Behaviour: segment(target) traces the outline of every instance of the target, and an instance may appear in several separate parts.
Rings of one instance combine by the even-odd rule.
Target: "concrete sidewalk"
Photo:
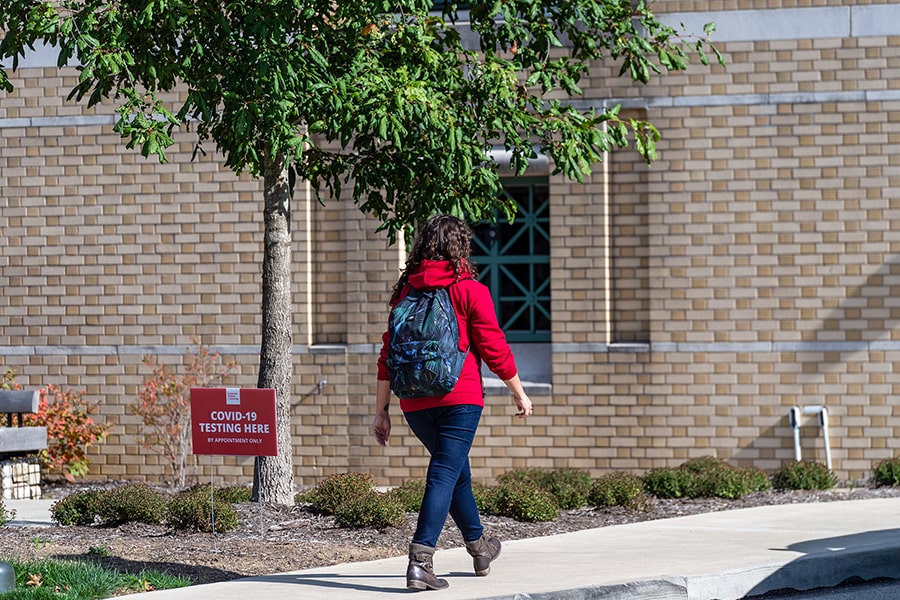
[[[14,514],[13,518],[6,523],[7,526],[16,527],[46,527],[53,524],[50,513],[50,509],[54,501],[52,500],[4,500],[4,504],[8,513],[11,510]]]
[[[785,588],[806,589],[834,586],[854,576],[863,579],[900,578],[900,498],[891,498],[761,507],[616,526],[533,539],[506,542],[488,578],[474,577],[470,558],[462,548],[438,551],[435,556],[435,572],[450,581],[450,589],[425,593],[446,600],[503,599],[732,600]],[[406,557],[400,557],[140,594],[148,600],[243,600],[278,597],[320,600],[323,596],[368,599],[410,593],[405,587]]]

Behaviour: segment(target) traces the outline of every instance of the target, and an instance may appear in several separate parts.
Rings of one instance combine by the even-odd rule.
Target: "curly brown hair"
[[[411,253],[407,259],[404,269],[394,287],[391,299],[392,304],[398,300],[402,290],[409,280],[409,276],[417,271],[425,260],[450,260],[458,281],[465,274],[477,277],[476,267],[468,260],[471,253],[472,230],[465,222],[458,218],[448,215],[437,215],[428,220],[417,236]]]

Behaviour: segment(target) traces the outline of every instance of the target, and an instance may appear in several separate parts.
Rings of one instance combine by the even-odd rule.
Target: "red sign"
[[[193,454],[256,456],[277,456],[276,416],[275,389],[205,388],[190,388]]]

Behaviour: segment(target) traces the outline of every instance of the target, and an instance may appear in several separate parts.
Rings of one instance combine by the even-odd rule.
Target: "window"
[[[498,320],[509,342],[549,342],[551,333],[550,281],[549,186],[546,178],[509,179],[505,184],[503,194],[516,203],[517,211],[513,224],[501,217],[494,223],[486,223],[476,227],[473,243],[473,260],[479,268],[480,281],[489,287],[497,310]]]

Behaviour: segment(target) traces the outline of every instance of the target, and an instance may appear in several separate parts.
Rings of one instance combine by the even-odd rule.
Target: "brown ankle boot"
[[[496,538],[487,539],[483,536],[477,540],[469,542],[465,542],[466,549],[473,558],[474,569],[477,576],[485,576],[489,574],[490,570],[490,563],[500,554],[501,548],[501,542]]]
[[[449,583],[444,579],[438,578],[434,575],[433,568],[433,556],[435,549],[421,544],[412,543],[409,548],[409,563],[406,576],[407,580],[407,588],[418,590],[434,590],[449,588]]]

